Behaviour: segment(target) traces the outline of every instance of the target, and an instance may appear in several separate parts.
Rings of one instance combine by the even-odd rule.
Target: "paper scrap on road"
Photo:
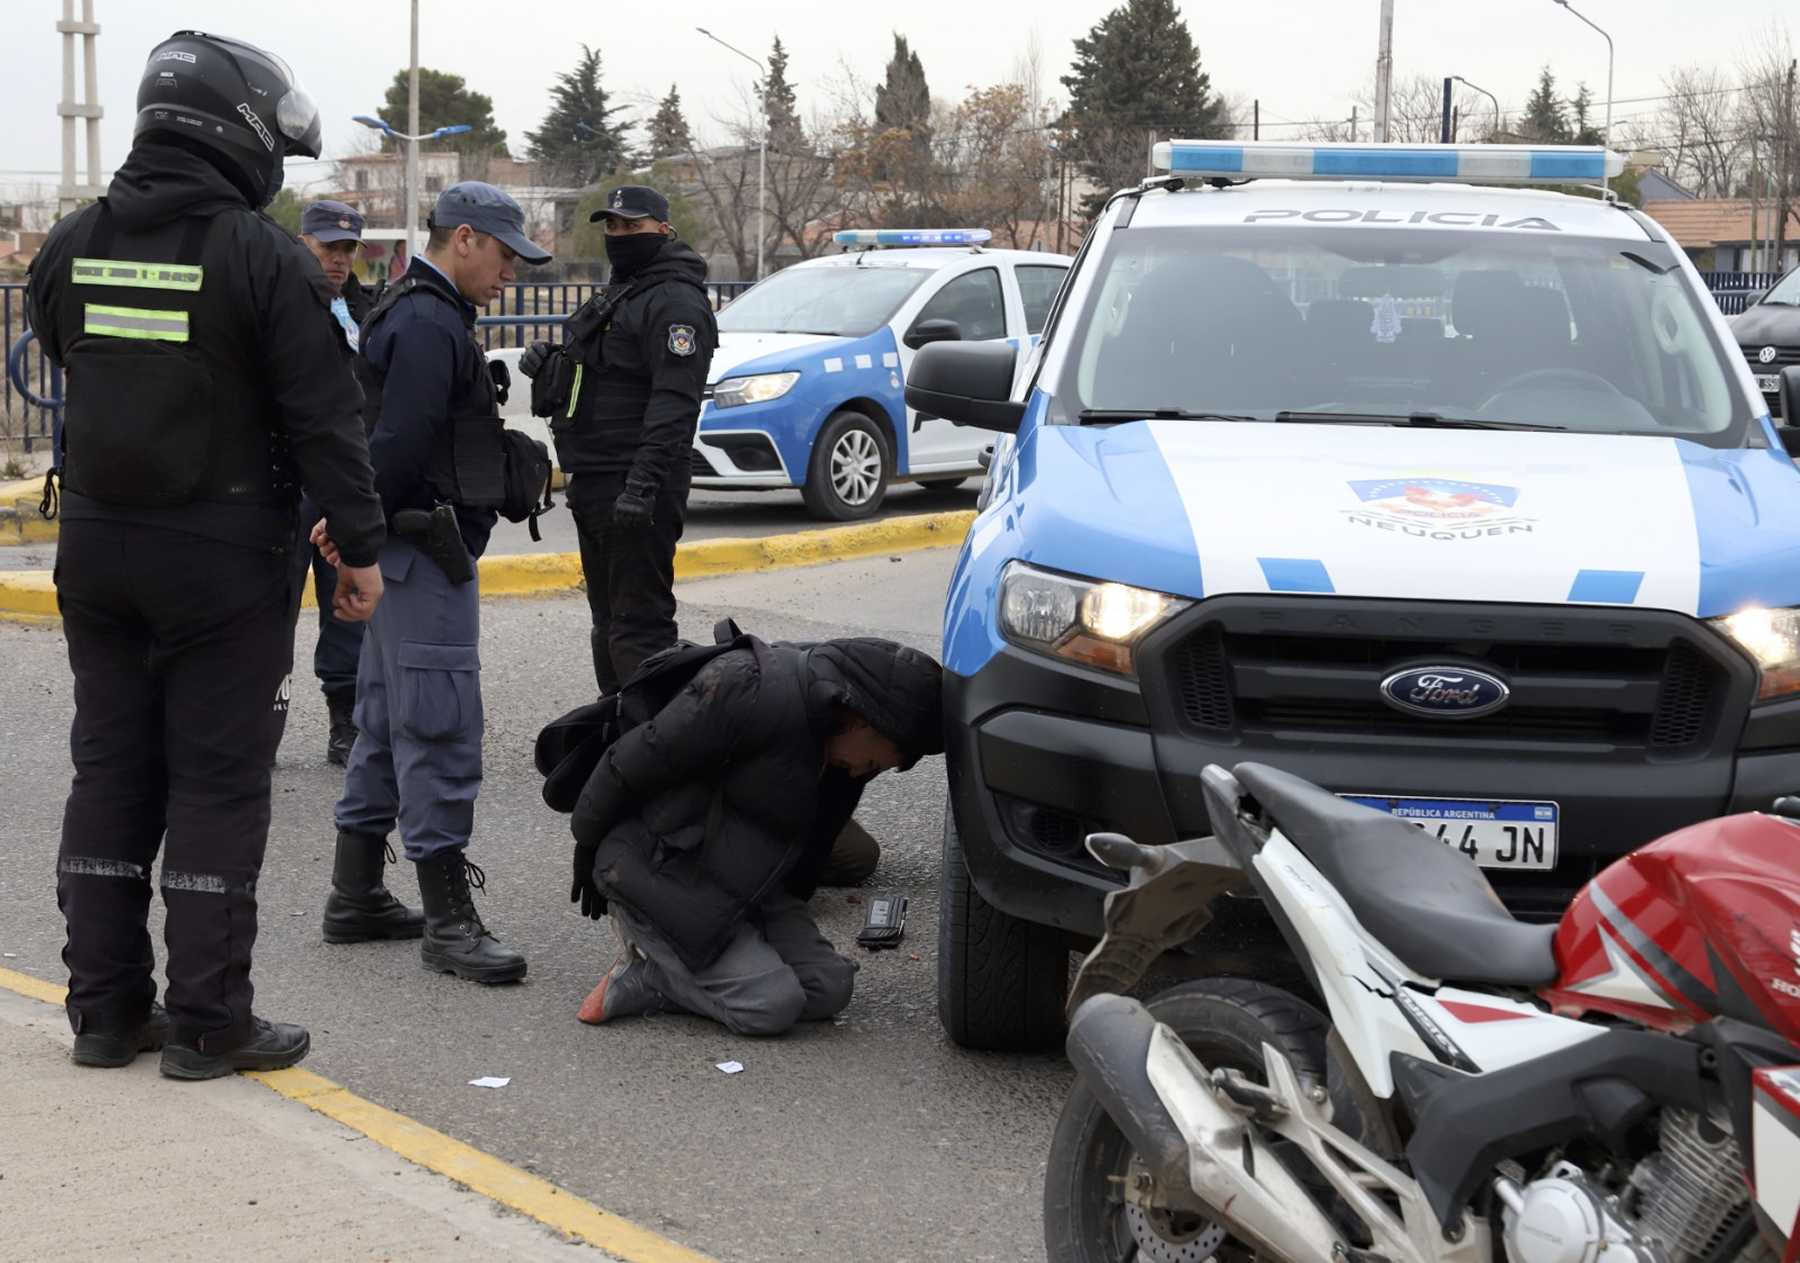
[[[483,1076],[469,1081],[470,1086],[494,1089],[506,1086],[511,1082],[510,1077]]]
[[[716,1063],[716,1068],[727,1075],[734,1075],[742,1072],[745,1068],[740,1062],[734,1060]]]

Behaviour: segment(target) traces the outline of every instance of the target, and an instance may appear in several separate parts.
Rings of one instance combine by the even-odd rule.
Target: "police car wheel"
[[[887,436],[873,420],[858,411],[844,410],[832,415],[815,439],[807,479],[801,491],[808,509],[817,518],[840,521],[870,516],[879,509],[891,479],[893,460]]]
[[[952,809],[946,804],[943,837],[939,912],[937,998],[940,1023],[952,1041],[962,1047],[984,1051],[1029,1052],[1061,1047],[1065,1030],[1063,1009],[1069,981],[1070,949],[1067,938],[1057,930],[1012,916],[986,902],[969,875]]]

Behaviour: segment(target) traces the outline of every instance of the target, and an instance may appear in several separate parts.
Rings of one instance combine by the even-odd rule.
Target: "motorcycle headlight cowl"
[[[715,408],[721,409],[776,400],[790,392],[802,375],[796,371],[725,378],[714,387],[712,401]]]
[[[1184,599],[1120,583],[1092,580],[1048,572],[1017,561],[1009,563],[1001,582],[997,613],[999,629],[1007,640],[1022,647],[1121,675],[1135,675],[1134,649],[1148,633],[1191,603]]]
[[[1767,701],[1800,694],[1800,609],[1791,607],[1775,608],[1749,607],[1732,614],[1707,620],[1710,625],[1722,633],[1756,662],[1761,673],[1757,701]]]

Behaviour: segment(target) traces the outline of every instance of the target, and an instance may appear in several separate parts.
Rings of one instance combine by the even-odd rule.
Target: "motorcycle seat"
[[[1558,972],[1552,946],[1556,928],[1519,922],[1505,908],[1479,868],[1466,857],[1402,819],[1345,800],[1301,778],[1265,765],[1243,762],[1232,774],[1304,856],[1330,881],[1364,927],[1410,969],[1437,980],[1535,988],[1553,982]]]

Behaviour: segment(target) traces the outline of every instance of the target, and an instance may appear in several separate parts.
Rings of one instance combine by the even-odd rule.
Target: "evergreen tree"
[[[693,148],[692,136],[683,112],[677,86],[672,84],[669,94],[663,99],[648,126],[649,139],[648,157],[653,161],[687,153]]]
[[[1214,138],[1223,135],[1226,121],[1223,102],[1214,94],[1187,26],[1172,0],[1126,0],[1076,41],[1073,70],[1061,80],[1070,95],[1066,123],[1074,131],[1074,154],[1084,173],[1103,190],[1085,199],[1083,213],[1093,218],[1111,190],[1135,183],[1146,174],[1146,148],[1153,133],[1156,138]]]
[[[579,185],[589,184],[630,161],[626,135],[630,125],[611,121],[624,107],[608,104],[608,95],[601,84],[601,53],[585,45],[573,69],[558,74],[551,92],[551,104],[538,130],[526,132],[530,157],[556,169],[560,178]]]
[[[1566,143],[1571,135],[1564,104],[1557,96],[1555,79],[1550,67],[1546,66],[1541,70],[1538,85],[1528,99],[1519,129],[1527,139],[1542,143]]]
[[[506,132],[495,124],[491,97],[469,90],[463,76],[422,67],[419,71],[419,131],[424,134],[443,126],[465,124],[473,129],[468,133],[445,139],[442,144],[466,154],[508,156]],[[401,69],[386,90],[382,118],[397,130],[408,131],[409,71]],[[403,151],[404,144],[383,133],[382,148],[388,152]]]
[[[1571,123],[1570,138],[1572,143],[1580,145],[1600,145],[1604,139],[1603,132],[1592,123],[1593,100],[1591,92],[1586,83],[1580,83],[1576,96],[1569,101],[1569,110]]]
[[[928,127],[930,117],[930,93],[921,60],[917,52],[910,50],[906,37],[895,32],[893,54],[886,68],[885,82],[876,89],[874,112],[877,129],[881,131],[905,129],[917,133]]]
[[[778,36],[774,40],[767,64],[768,76],[759,89],[765,113],[769,148],[775,151],[796,152],[804,149],[804,134],[797,110],[796,94],[787,77],[789,57]]]

